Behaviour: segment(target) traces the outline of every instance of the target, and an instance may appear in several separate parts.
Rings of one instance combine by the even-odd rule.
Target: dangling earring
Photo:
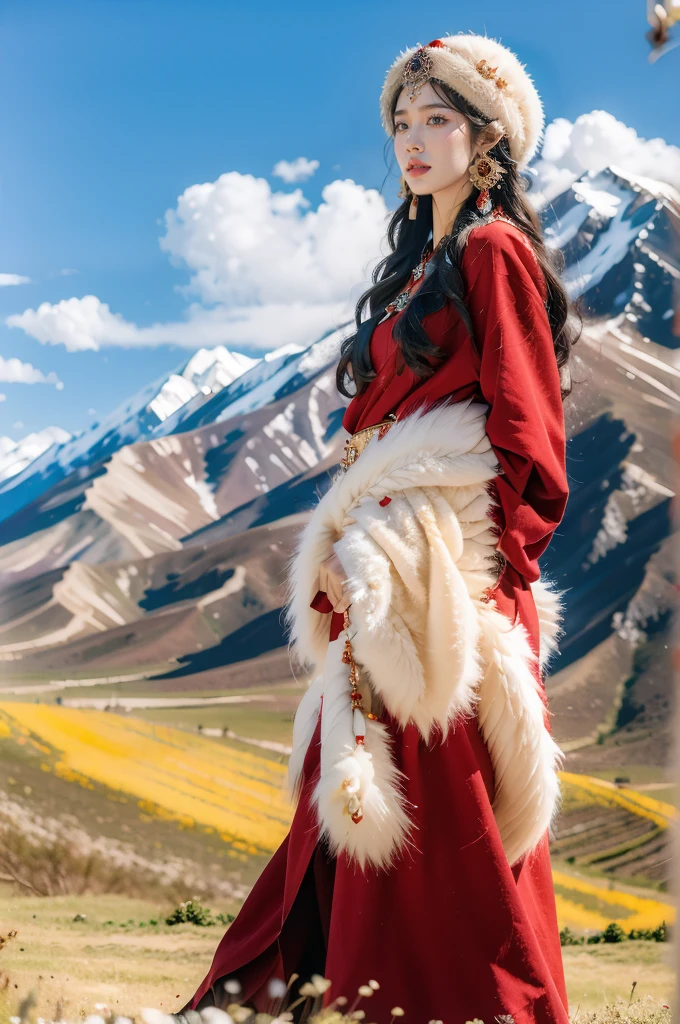
[[[480,193],[476,200],[477,209],[484,215],[490,212],[493,206],[489,190],[500,182],[502,175],[506,173],[503,167],[487,153],[483,153],[473,161],[469,168],[469,176],[474,186],[479,189]]]
[[[405,180],[402,175],[401,180],[401,186],[397,194],[402,199],[410,198],[411,200],[409,208],[408,219],[415,220],[417,216],[418,196],[414,194]]]

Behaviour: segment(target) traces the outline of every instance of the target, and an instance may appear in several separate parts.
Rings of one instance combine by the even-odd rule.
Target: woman
[[[332,980],[323,1005],[373,979],[379,983],[365,1011],[378,1024],[389,1021],[396,1003],[409,1021],[568,1022],[567,1003],[548,851],[548,834],[557,807],[560,752],[550,735],[541,669],[558,633],[557,599],[541,584],[537,561],[561,520],[567,499],[562,399],[568,388],[568,356],[575,334],[556,256],[546,250],[519,173],[536,151],[544,125],[541,100],[518,58],[495,40],[470,34],[439,39],[401,54],[387,73],[381,99],[382,116],[403,177],[404,199],[388,227],[392,253],[376,268],[373,285],[357,304],[357,332],[344,342],[337,372],[338,389],[351,399],[342,423],[350,434],[343,466],[309,518],[289,567],[287,616],[297,660],[316,675],[296,714],[290,771],[298,802],[290,833],[267,867],[216,951],[213,967],[188,1007],[227,1006],[224,982],[239,980],[244,1003],[265,1010],[271,979],[321,974]]]

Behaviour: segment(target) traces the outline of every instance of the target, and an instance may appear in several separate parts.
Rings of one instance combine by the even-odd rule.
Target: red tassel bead
[[[476,200],[476,204],[477,208],[481,210],[485,206],[489,199],[490,194],[488,189],[484,189],[480,191],[479,195]]]

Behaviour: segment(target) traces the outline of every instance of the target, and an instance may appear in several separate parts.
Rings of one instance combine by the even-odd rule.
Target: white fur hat
[[[402,52],[387,72],[380,100],[382,124],[389,135],[394,135],[391,111],[395,96],[405,83],[404,75],[410,62],[415,58],[409,69],[414,74],[441,81],[457,91],[483,114],[502,123],[509,140],[510,154],[521,170],[532,159],[542,139],[544,124],[544,114],[541,100],[531,78],[515,54],[496,40],[485,36],[461,33],[435,40],[423,47],[419,45]]]

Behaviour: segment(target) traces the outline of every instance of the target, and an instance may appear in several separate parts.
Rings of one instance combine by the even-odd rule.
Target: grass
[[[146,720],[195,731],[199,725],[209,728],[228,728],[240,735],[278,742],[284,744],[291,745],[292,738],[293,706],[281,708],[275,706],[265,706],[260,702],[250,704],[216,705],[200,708],[159,708],[135,710],[135,715]],[[296,698],[299,702],[299,693]]]
[[[22,898],[0,899],[0,917],[5,935],[9,927],[17,929],[18,935],[2,952],[2,968],[11,979],[6,994],[10,1009],[37,984],[37,1015],[52,1017],[57,1004],[61,1002],[65,1019],[77,1020],[81,1011],[94,1012],[94,1003],[103,1002],[120,1014],[136,1013],[144,1006],[178,1009],[193,992],[207,970],[223,928],[198,928],[192,925],[138,927],[138,921],[162,920],[170,906],[109,895],[93,897],[66,896],[40,899]],[[74,916],[85,913],[86,922],[74,922]]]
[[[672,1000],[675,982],[672,961],[672,948],[669,944],[635,941],[608,945],[565,947],[563,952],[571,1016],[575,1016],[577,1009],[584,1011],[602,1009],[606,1003],[622,998],[627,1002],[633,982],[637,982],[635,992],[636,998],[650,996],[662,1002],[668,1003]]]
[[[19,935],[2,950],[0,964],[11,980],[5,995],[10,1009],[38,982],[38,1014],[52,1019],[57,1001],[62,1001],[64,1018],[77,1021],[80,1011],[93,1012],[95,1003],[104,1002],[117,1013],[130,1014],[145,1006],[176,1010],[191,996],[204,976],[223,931],[222,927],[148,925],[149,920],[162,921],[170,907],[158,902],[106,895],[85,897],[11,898],[0,893],[0,917],[3,934],[15,927]],[[629,942],[607,946],[566,947],[563,951],[572,1013],[602,1008],[606,1001],[628,997],[633,981],[637,981],[636,996],[669,1001],[673,991],[673,972],[670,965],[671,946],[660,942]],[[76,914],[85,914],[85,921],[73,921]]]

